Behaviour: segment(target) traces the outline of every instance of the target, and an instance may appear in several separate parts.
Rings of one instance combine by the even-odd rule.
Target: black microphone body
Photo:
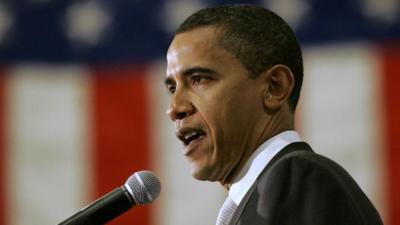
[[[139,171],[130,176],[124,185],[116,189],[92,203],[67,219],[57,225],[102,225],[120,215],[134,206],[144,204],[148,204],[154,201],[158,196],[160,192],[161,186],[160,182],[156,176],[150,171]]]
[[[92,203],[64,221],[58,225],[102,225],[118,216],[131,208],[135,204],[129,193],[124,186],[116,189],[101,198]]]

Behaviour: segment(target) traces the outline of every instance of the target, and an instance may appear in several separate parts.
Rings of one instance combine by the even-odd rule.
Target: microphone
[[[160,192],[161,186],[159,179],[150,171],[141,171],[133,174],[128,178],[124,185],[116,189],[95,201],[67,219],[57,225],[102,225],[120,215],[128,210],[132,207],[138,205],[151,203],[157,198]]]

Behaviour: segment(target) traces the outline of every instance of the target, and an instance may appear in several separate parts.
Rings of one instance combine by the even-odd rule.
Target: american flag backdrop
[[[200,8],[225,3],[236,3],[245,1],[173,0],[4,0],[0,3],[0,225],[55,225],[92,201],[119,186],[135,171],[152,170],[158,175],[162,183],[161,196],[151,205],[137,207],[110,223],[117,225],[200,225],[215,224],[218,210],[225,196],[223,188],[218,183],[200,182],[191,178],[188,167],[180,151],[181,147],[174,135],[172,125],[165,114],[168,98],[163,83],[166,51],[174,30],[188,15]],[[262,0],[246,2],[259,4],[271,9],[287,20],[294,29],[302,45],[305,65],[305,79],[297,117],[297,125],[302,137],[312,145],[315,151],[332,158],[348,170],[377,207],[387,225],[400,225],[400,2],[396,0]]]

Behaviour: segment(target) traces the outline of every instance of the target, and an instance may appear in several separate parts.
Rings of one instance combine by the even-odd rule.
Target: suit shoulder
[[[299,204],[300,199],[307,199],[308,208],[312,208],[315,211],[323,213],[329,211],[336,211],[338,215],[348,216],[350,212],[354,215],[358,215],[352,219],[363,221],[361,224],[381,224],[380,218],[375,208],[358,185],[346,170],[334,161],[328,158],[310,151],[294,151],[283,156],[267,169],[259,180],[258,191],[261,197],[264,193],[267,195],[268,191],[273,192],[278,196],[277,205],[282,203],[286,204],[287,208],[296,209],[292,206]]]
[[[326,157],[311,151],[295,151],[290,153],[289,153],[284,156],[278,160],[275,164],[277,165],[290,163],[295,165],[298,166],[302,166],[311,167],[316,169],[325,170],[329,173],[333,173],[338,172],[346,174],[348,176],[350,176],[344,168],[334,161]]]
[[[347,171],[341,166],[337,163],[330,159],[326,157],[310,151],[296,151],[287,154],[278,160],[266,171],[270,176],[276,173],[279,174],[283,173],[287,175],[281,176],[282,177],[291,178],[295,179],[299,177],[314,177],[308,182],[319,182],[324,181],[343,188],[343,189],[347,189],[351,186],[354,190],[362,192],[358,185]]]

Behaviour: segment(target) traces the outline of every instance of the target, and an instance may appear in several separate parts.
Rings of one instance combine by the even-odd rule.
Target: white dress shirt
[[[285,147],[293,142],[297,142],[301,141],[301,139],[296,131],[285,131],[269,139],[256,149],[247,162],[232,185],[229,191],[229,197],[238,205],[256,180],[259,175],[274,156]]]

